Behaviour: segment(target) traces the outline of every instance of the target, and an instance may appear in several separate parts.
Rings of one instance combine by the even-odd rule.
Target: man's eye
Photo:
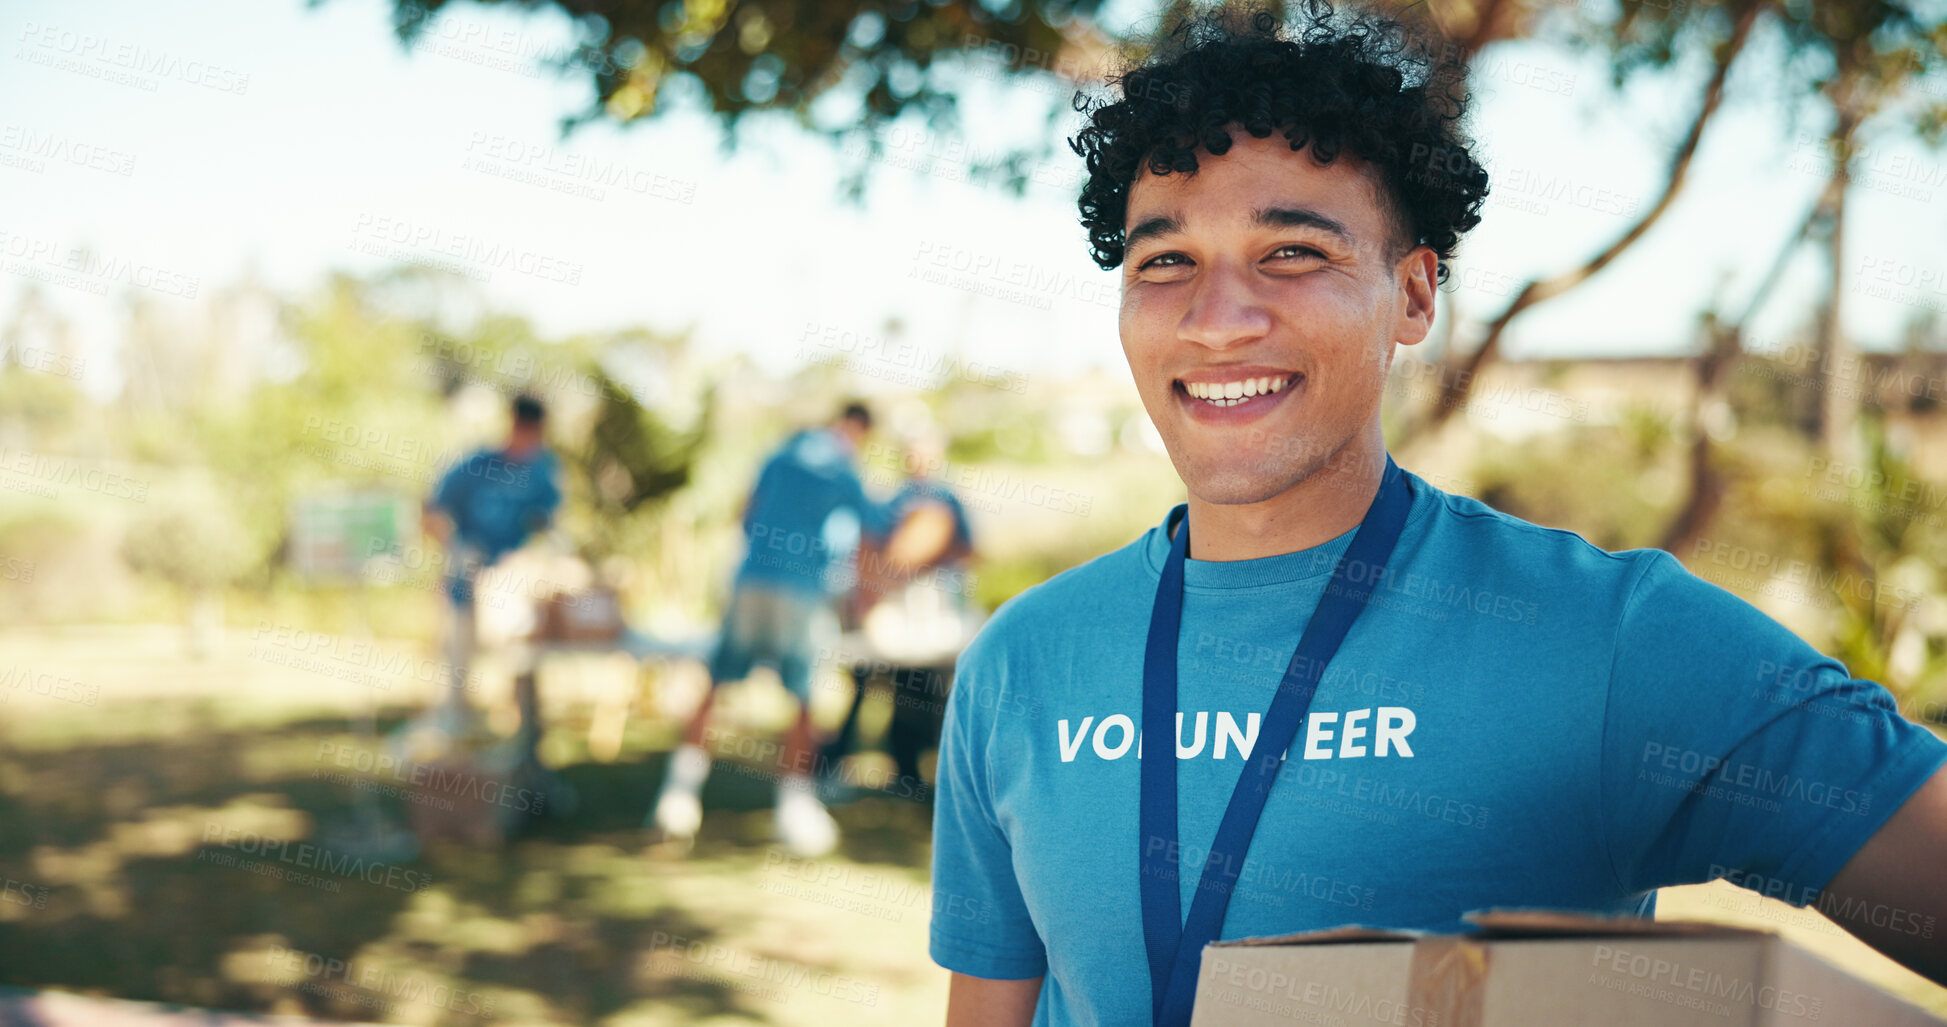
[[[1319,251],[1311,247],[1295,244],[1278,247],[1274,252],[1273,257],[1311,258],[1323,259],[1324,255]]]
[[[1187,261],[1183,254],[1172,252],[1167,252],[1143,261],[1136,270],[1140,271],[1155,267],[1179,266]]]

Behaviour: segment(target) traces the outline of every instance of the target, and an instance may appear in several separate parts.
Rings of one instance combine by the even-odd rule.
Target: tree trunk
[[[1705,315],[1706,352],[1696,361],[1697,389],[1691,427],[1693,434],[1689,463],[1690,498],[1666,530],[1657,547],[1679,555],[1702,535],[1721,504],[1726,488],[1713,462],[1715,447],[1705,422],[1712,404],[1728,402],[1728,385],[1742,357],[1742,334],[1780,280],[1793,252],[1813,235],[1822,224],[1830,220],[1836,201],[1843,195],[1829,182],[1798,228],[1780,247],[1768,272],[1754,290],[1741,316],[1729,325],[1720,325],[1713,313]]]
[[[1665,214],[1681,191],[1705,130],[1720,106],[1729,71],[1744,48],[1765,3],[1751,3],[1738,14],[1729,39],[1718,51],[1712,76],[1705,85],[1701,103],[1689,131],[1673,157],[1660,197],[1615,241],[1581,265],[1554,277],[1528,281],[1505,309],[1489,325],[1481,344],[1464,358],[1448,353],[1448,364],[1459,363],[1459,368],[1451,372],[1443,368],[1431,410],[1419,427],[1409,427],[1402,443],[1421,433],[1438,429],[1465,403],[1484,366],[1498,356],[1499,344],[1510,323],[1527,309],[1568,292],[1604,269],[1637,241]]]
[[[1849,188],[1852,138],[1860,120],[1855,107],[1843,97],[1849,88],[1840,85],[1840,98],[1834,103],[1840,114],[1828,140],[1834,160],[1827,192],[1834,197],[1826,243],[1828,263],[1828,297],[1818,326],[1817,345],[1821,386],[1819,409],[1819,443],[1826,457],[1838,464],[1855,463],[1854,426],[1859,408],[1858,383],[1851,372],[1857,365],[1856,347],[1845,332],[1842,320],[1845,274],[1844,253],[1845,195]]]

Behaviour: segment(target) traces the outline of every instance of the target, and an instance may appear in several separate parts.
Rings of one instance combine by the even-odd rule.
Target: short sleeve
[[[987,768],[987,744],[993,725],[977,704],[963,698],[978,688],[969,680],[978,676],[977,641],[963,656],[948,700],[939,753],[933,829],[932,881],[933,903],[930,925],[930,956],[945,969],[976,977],[999,980],[1028,979],[1046,974],[1045,947],[1032,922],[1015,873],[1011,846],[994,813]]]
[[[469,476],[464,473],[471,457],[456,462],[444,472],[434,490],[429,504],[457,522],[464,499],[461,493]]]
[[[1947,742],[1902,715],[1884,686],[1858,678],[1750,604],[1692,574],[1666,552],[1644,552],[1615,637],[1604,730],[1601,793],[1603,823],[1616,880],[1628,891],[1721,878],[1801,906],[1807,905],[1896,809],[1947,760]]]
[[[543,456],[538,462],[538,475],[533,498],[536,527],[543,527],[549,523],[561,504],[564,497],[561,485],[561,464],[551,453]]]
[[[554,454],[547,454],[541,463],[541,483],[539,483],[539,496],[535,501],[535,505],[541,514],[541,521],[544,525],[561,507],[561,460],[557,460]]]

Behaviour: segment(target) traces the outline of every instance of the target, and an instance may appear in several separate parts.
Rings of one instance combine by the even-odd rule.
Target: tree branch
[[[1767,5],[1766,0],[1758,0],[1744,7],[1735,21],[1729,39],[1719,48],[1712,76],[1705,85],[1701,104],[1685,138],[1674,154],[1660,197],[1615,241],[1581,265],[1551,278],[1529,280],[1505,309],[1489,325],[1482,343],[1471,353],[1459,359],[1464,363],[1458,375],[1442,373],[1433,409],[1419,429],[1409,433],[1408,437],[1439,428],[1464,404],[1481,369],[1498,355],[1499,344],[1509,324],[1527,309],[1568,292],[1604,269],[1638,240],[1665,214],[1681,191],[1706,128],[1721,105],[1726,79],[1736,59],[1745,47],[1759,14]]]

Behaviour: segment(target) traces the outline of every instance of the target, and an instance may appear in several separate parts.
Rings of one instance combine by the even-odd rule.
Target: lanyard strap
[[[1189,529],[1187,518],[1173,540],[1158,586],[1145,652],[1142,727],[1153,747],[1140,764],[1140,894],[1155,1027],[1184,1027],[1189,1023],[1203,946],[1217,938],[1245,856],[1271,788],[1327,665],[1367,602],[1399,538],[1412,499],[1404,475],[1389,456],[1377,494],[1310,619],[1262,723],[1262,729],[1230,799],[1203,867],[1187,921],[1182,918],[1178,874],[1184,871],[1178,846],[1176,750],[1177,656]]]

